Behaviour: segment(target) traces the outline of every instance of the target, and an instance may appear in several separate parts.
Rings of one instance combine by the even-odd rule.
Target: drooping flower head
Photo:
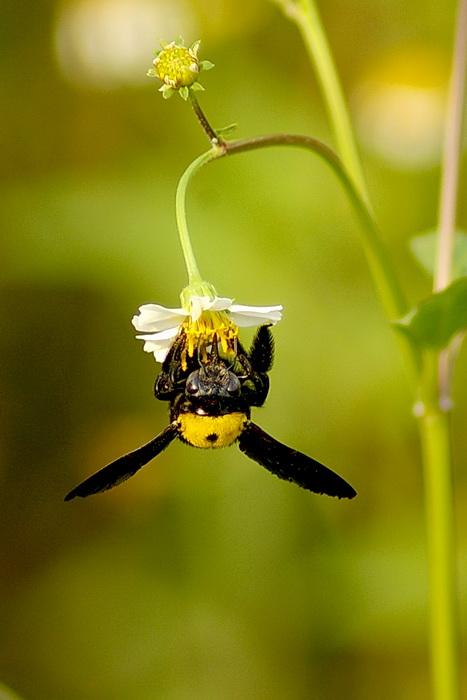
[[[198,54],[200,41],[195,42],[191,47],[186,47],[181,39],[178,43],[174,41],[162,47],[153,60],[153,67],[147,72],[147,76],[158,78],[163,84],[159,90],[166,99],[178,92],[183,99],[187,100],[190,90],[197,91],[205,89],[198,81],[199,72],[211,69],[215,65],[208,61],[199,61]]]
[[[213,286],[206,281],[186,287],[181,294],[181,308],[167,308],[157,304],[145,304],[139,308],[139,313],[132,318],[132,325],[143,335],[137,335],[138,339],[144,340],[144,351],[153,353],[156,361],[163,362],[176,338],[180,333],[186,336],[186,354],[192,358],[197,351],[202,357],[206,349],[216,343],[225,358],[235,358],[239,327],[251,327],[266,324],[274,324],[282,318],[282,306],[250,306],[235,304],[232,298],[218,297]]]

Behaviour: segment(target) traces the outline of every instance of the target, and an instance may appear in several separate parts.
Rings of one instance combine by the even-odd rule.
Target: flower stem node
[[[178,43],[174,41],[162,47],[153,60],[153,67],[147,72],[147,76],[159,79],[163,83],[159,90],[165,99],[170,97],[177,92],[186,101],[191,91],[200,91],[205,89],[197,80],[200,72],[204,70],[209,70],[215,65],[208,61],[202,61],[198,60],[199,40],[190,47],[185,47],[181,39]]]
[[[283,307],[279,305],[263,307],[234,304],[232,298],[218,297],[211,283],[200,281],[191,284],[181,292],[181,308],[168,308],[155,304],[145,304],[139,308],[139,313],[133,317],[132,323],[136,330],[143,333],[136,338],[144,340],[144,351],[153,353],[157,362],[163,362],[178,335],[183,334],[186,339],[185,345],[188,356],[193,357],[197,352],[201,359],[208,349],[217,343],[219,353],[226,358],[235,359],[239,327],[251,327],[267,324],[274,324],[281,320]]]

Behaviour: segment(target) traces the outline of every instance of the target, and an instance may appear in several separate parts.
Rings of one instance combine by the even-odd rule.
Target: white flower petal
[[[139,314],[132,317],[132,323],[136,330],[144,332],[158,332],[180,324],[180,317],[188,316],[186,310],[179,308],[168,308],[155,304],[147,304],[139,307]]]
[[[168,352],[173,344],[173,342],[179,331],[180,325],[173,327],[157,333],[141,335],[136,336],[137,338],[145,341],[143,348],[145,352],[153,352],[157,362],[163,362]]]
[[[161,305],[151,303],[149,304],[145,304],[139,307],[140,314],[150,314],[154,319],[163,318],[173,314],[178,315],[187,315],[185,310],[179,307],[177,308],[173,308],[165,307]]]
[[[231,306],[233,302],[233,298],[220,297],[216,297],[210,304],[207,309],[214,311],[219,311],[228,310]]]
[[[233,300],[230,298],[215,297],[214,299],[208,296],[198,296],[194,295],[190,297],[190,304],[191,306],[190,315],[193,321],[197,321],[201,315],[203,311],[207,311],[209,310],[216,311],[227,310],[231,305]]]
[[[259,325],[265,322],[276,323],[281,320],[283,307],[280,305],[264,307],[256,306],[251,306],[232,304],[229,309],[230,317],[235,324],[240,327],[249,327]]]
[[[165,360],[170,349],[172,345],[171,341],[166,343],[168,344],[164,347],[160,347],[156,349],[153,351],[154,357],[156,361],[162,364]],[[146,342],[143,347],[144,350],[146,350]],[[153,350],[148,350],[151,351]]]
[[[157,342],[162,341],[169,339],[175,338],[178,333],[180,328],[180,324],[165,330],[159,332],[141,335],[137,335],[136,338],[141,340]]]
[[[283,305],[264,306],[250,305],[232,304],[229,310],[233,312],[240,313],[253,313],[266,314],[272,312],[282,312],[283,308]]]
[[[166,349],[168,350],[161,350],[154,352],[154,356],[155,360],[161,364],[164,362],[170,348]]]
[[[201,315],[203,311],[207,308],[210,298],[205,296],[195,296],[190,296],[190,316],[193,321],[197,321]]]

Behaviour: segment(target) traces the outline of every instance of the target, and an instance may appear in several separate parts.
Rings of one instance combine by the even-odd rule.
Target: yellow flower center
[[[233,359],[236,354],[236,349],[238,333],[238,328],[230,319],[227,313],[223,311],[203,311],[200,317],[195,322],[189,316],[183,323],[180,332],[186,335],[186,341],[185,350],[189,357],[194,357],[195,351],[199,351],[201,362],[206,360],[209,347],[216,343],[218,344],[219,351],[227,358]],[[183,357],[182,364],[186,366],[186,357]]]
[[[197,80],[199,71],[199,62],[195,55],[188,48],[175,45],[168,45],[158,55],[154,61],[154,69],[155,73],[160,80],[171,87],[176,89],[186,86],[190,86]]]

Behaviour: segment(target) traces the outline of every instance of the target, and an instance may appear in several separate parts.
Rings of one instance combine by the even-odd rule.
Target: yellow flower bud
[[[166,85],[176,90],[182,87],[189,87],[197,80],[199,72],[199,62],[197,56],[197,52],[191,48],[187,48],[172,42],[161,50],[153,61],[154,69],[154,74]]]
[[[166,99],[177,91],[184,100],[188,99],[189,90],[203,90],[204,88],[197,82],[200,71],[212,69],[213,65],[210,61],[199,61],[198,57],[199,41],[195,42],[190,48],[185,47],[181,40],[179,43],[173,42],[163,46],[154,59],[153,66],[148,72],[147,76],[158,78],[162,83],[160,90]]]

